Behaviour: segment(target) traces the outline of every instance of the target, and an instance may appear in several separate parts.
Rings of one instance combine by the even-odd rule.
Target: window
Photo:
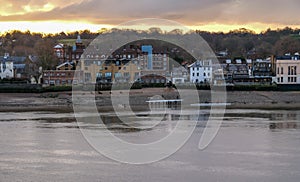
[[[203,75],[205,78],[206,74],[205,71]]]
[[[291,77],[288,77],[288,82],[291,82]]]
[[[96,77],[99,78],[103,77],[102,76],[102,73],[96,73]]]
[[[85,73],[85,81],[90,81],[91,79],[91,73]]]
[[[281,77],[281,82],[283,82],[283,77]]]
[[[297,67],[295,66],[288,66],[288,75],[297,75]]]
[[[117,74],[116,72],[114,76],[116,77],[114,78],[120,78],[122,76],[121,73],[117,72]]]
[[[197,73],[197,78],[199,75],[199,73]]]
[[[280,78],[278,76],[277,81],[279,84],[280,82]]]
[[[279,74],[280,73],[279,68],[278,66],[277,68],[277,74]]]
[[[283,67],[281,67],[281,74],[283,74],[284,70],[283,72]]]
[[[105,77],[107,78],[112,76],[112,73],[111,72],[107,72],[106,74],[105,72]]]
[[[297,77],[296,78],[295,76],[294,81],[297,82]]]
[[[124,75],[124,77],[129,78],[127,77],[131,77],[130,76],[129,72],[125,72]]]
[[[135,79],[139,78],[139,72],[135,72]]]

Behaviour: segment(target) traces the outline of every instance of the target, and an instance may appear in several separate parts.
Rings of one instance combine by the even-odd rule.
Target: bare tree
[[[53,45],[54,47],[55,43],[53,40],[44,38],[46,39],[44,39],[37,41],[34,47],[38,59],[37,63],[38,67],[42,67],[44,71],[45,70],[55,69],[58,63],[58,59],[54,54],[53,49]]]

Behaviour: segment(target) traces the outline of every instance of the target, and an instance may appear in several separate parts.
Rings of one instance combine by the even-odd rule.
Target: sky
[[[300,0],[200,0],[1,0],[0,13],[0,33],[11,30],[29,30],[33,32],[55,33],[63,31],[67,32],[71,31],[88,29],[92,31],[96,31],[102,28],[111,28],[128,21],[146,18],[161,18],[175,21],[187,26],[191,29],[197,29],[214,32],[234,30],[240,28],[247,28],[255,31],[258,33],[269,28],[274,29],[287,27],[300,28],[300,15],[299,10],[300,4]]]

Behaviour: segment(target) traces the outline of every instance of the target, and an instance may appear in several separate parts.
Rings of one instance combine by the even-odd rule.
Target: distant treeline
[[[238,30],[231,31],[228,33],[214,33],[199,31],[197,31],[208,43],[214,51],[221,51],[228,50],[228,56],[232,58],[241,56],[245,58],[263,58],[267,57],[271,55],[283,55],[287,53],[293,54],[300,51],[300,29],[293,29],[286,27],[287,28],[274,30],[269,29],[265,31],[258,34],[250,30],[242,28]]]
[[[272,55],[282,55],[286,53],[290,53],[292,54],[300,51],[300,29],[294,29],[286,27],[287,28],[274,30],[269,29],[258,34],[250,30],[243,28],[226,33],[218,32],[209,32],[197,30],[196,32],[206,40],[214,52],[227,51],[229,57],[233,58],[236,57],[262,58]],[[102,30],[97,32],[91,32],[88,30],[78,31],[66,33],[64,32],[53,34],[33,33],[29,31],[23,32],[14,30],[12,31],[3,33],[0,37],[0,56],[7,52],[14,56],[36,55],[36,48],[40,46],[45,41],[50,47],[60,42],[69,42],[67,41],[76,39],[79,33],[85,44],[87,44],[106,30]],[[153,33],[153,31],[160,33],[183,33],[179,30],[175,30],[170,32],[164,32],[157,28],[152,28],[144,33]]]

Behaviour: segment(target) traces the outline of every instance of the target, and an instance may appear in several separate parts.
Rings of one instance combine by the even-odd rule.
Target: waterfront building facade
[[[212,69],[211,60],[201,60],[203,61],[198,60],[189,66],[190,74],[190,82],[193,83],[210,83],[212,80]]]
[[[295,55],[293,56],[281,56],[276,58],[276,80],[278,85],[296,85],[300,84],[300,57],[299,55]]]

